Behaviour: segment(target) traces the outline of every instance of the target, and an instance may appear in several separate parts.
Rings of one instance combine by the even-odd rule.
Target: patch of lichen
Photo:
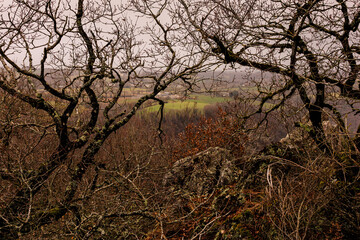
[[[63,206],[55,206],[55,207],[48,209],[40,210],[42,209],[37,210],[33,216],[33,218],[32,216],[33,222],[37,222],[42,221],[40,222],[46,223],[52,219],[58,220],[59,219],[65,215],[68,210]]]

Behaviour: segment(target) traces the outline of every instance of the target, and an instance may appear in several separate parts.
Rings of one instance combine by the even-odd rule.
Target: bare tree
[[[261,72],[263,78],[255,79],[258,89],[256,98],[260,103],[253,112],[245,116],[245,120],[254,115],[266,117],[289,103],[298,105],[295,113],[305,113],[307,121],[298,123],[301,128],[295,149],[300,153],[294,160],[294,152],[290,152],[285,161],[291,165],[298,161],[299,168],[294,176],[288,171],[279,177],[276,184],[271,180],[271,168],[267,173],[269,189],[277,189],[264,193],[271,199],[275,200],[266,211],[268,216],[281,216],[278,222],[273,221],[271,225],[276,227],[284,238],[295,239],[314,238],[315,234],[311,236],[310,226],[320,226],[321,222],[313,220],[324,216],[332,222],[332,218],[320,212],[327,208],[341,217],[341,223],[349,223],[350,228],[339,226],[339,236],[343,233],[345,238],[352,238],[359,235],[358,192],[351,187],[359,182],[359,173],[360,125],[356,118],[359,113],[360,99],[359,78],[360,2],[353,0],[255,0],[251,1],[233,0],[223,0],[198,1],[178,0],[178,7],[174,12],[188,32],[195,40],[203,51],[213,55],[212,59],[220,65],[224,64],[233,68]],[[319,176],[323,182],[327,182],[328,186],[312,196],[314,186],[319,187]],[[301,146],[308,143],[303,135],[306,130],[312,139],[306,151]],[[269,158],[274,160],[277,152],[269,152]],[[324,163],[332,172],[322,172],[325,168]],[[306,159],[304,152],[308,152],[310,157]],[[323,163],[316,160],[325,159]],[[338,186],[340,181],[344,187]],[[330,123],[336,123],[336,127]]]
[[[153,215],[149,214],[145,198],[134,182],[120,171],[105,171],[106,164],[97,162],[97,155],[111,135],[128,123],[141,108],[144,103],[150,100],[156,101],[163,106],[164,102],[157,98],[157,94],[163,91],[171,84],[178,81],[190,86],[193,80],[192,75],[200,70],[206,58],[206,54],[196,47],[187,48],[185,36],[180,37],[175,33],[178,29],[177,22],[169,17],[167,9],[168,1],[137,0],[120,2],[116,5],[110,0],[95,1],[71,0],[46,1],[14,0],[11,4],[1,6],[0,49],[1,71],[0,82],[2,105],[16,110],[5,113],[2,108],[1,125],[1,188],[0,239],[12,239],[54,222],[69,215],[73,216],[75,226],[66,226],[69,232],[76,232],[84,239],[92,236],[106,218],[114,219],[129,216],[141,216],[155,219]],[[125,209],[105,204],[100,212],[81,212],[78,205],[88,204],[93,194],[115,185],[118,179],[125,180],[127,189],[131,189],[143,202],[141,209]],[[134,85],[146,88],[146,93],[127,103],[122,99]],[[88,219],[95,217],[90,230],[84,231],[81,224]],[[116,178],[105,178],[104,175],[114,174]],[[58,188],[52,188],[55,181]]]
[[[329,116],[338,124],[343,132],[347,131],[345,116],[358,113],[360,94],[358,83],[359,69],[359,40],[360,6],[358,1],[352,0],[310,0],[298,1],[258,0],[248,1],[236,0],[220,1],[216,0],[206,1],[196,1],[179,0],[179,7],[176,13],[188,31],[199,43],[204,51],[211,53],[222,63],[228,64],[235,68],[242,66],[268,73],[267,80],[260,83],[261,90],[258,96],[260,103],[257,113],[263,112],[266,116],[269,112],[278,109],[291,99],[297,99],[307,111],[311,124],[308,129],[310,134],[320,148],[324,150],[329,150],[324,131],[323,121]],[[265,103],[272,103],[271,107],[265,107]],[[359,136],[355,141],[359,148]],[[359,127],[356,134],[360,133]]]

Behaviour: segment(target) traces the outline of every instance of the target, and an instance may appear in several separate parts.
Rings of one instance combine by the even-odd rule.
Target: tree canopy
[[[341,0],[275,1],[260,0],[248,1],[193,1],[179,0],[181,6],[177,13],[194,39],[203,39],[201,46],[203,50],[213,54],[221,63],[229,64],[235,68],[243,66],[274,74],[275,83],[272,88],[263,91],[260,95],[261,102],[258,112],[268,112],[283,106],[285,102],[294,96],[298,96],[307,111],[312,126],[310,133],[320,148],[326,149],[327,145],[322,123],[328,114],[340,126],[342,131],[346,131],[345,114],[357,114],[359,105],[353,104],[360,98],[359,83],[359,37],[360,11],[358,1],[345,1]],[[276,100],[276,104],[269,110],[263,109],[264,103]],[[268,81],[262,85],[269,85]],[[340,108],[347,108],[347,112]],[[340,99],[342,103],[338,105]]]

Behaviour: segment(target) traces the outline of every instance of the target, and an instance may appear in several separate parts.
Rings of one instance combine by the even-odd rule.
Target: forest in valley
[[[356,0],[126,0],[13,0],[0,3],[0,239],[263,239],[358,239],[360,235],[360,58],[360,3]]]

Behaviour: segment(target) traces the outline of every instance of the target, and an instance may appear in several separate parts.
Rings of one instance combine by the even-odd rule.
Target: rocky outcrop
[[[178,160],[173,166],[169,172],[165,177],[164,181],[164,185],[176,191],[177,190],[186,191],[201,195],[209,193],[217,186],[224,186],[234,181],[237,175],[237,171],[235,167],[234,159],[228,150],[217,147],[211,148],[192,156]]]

